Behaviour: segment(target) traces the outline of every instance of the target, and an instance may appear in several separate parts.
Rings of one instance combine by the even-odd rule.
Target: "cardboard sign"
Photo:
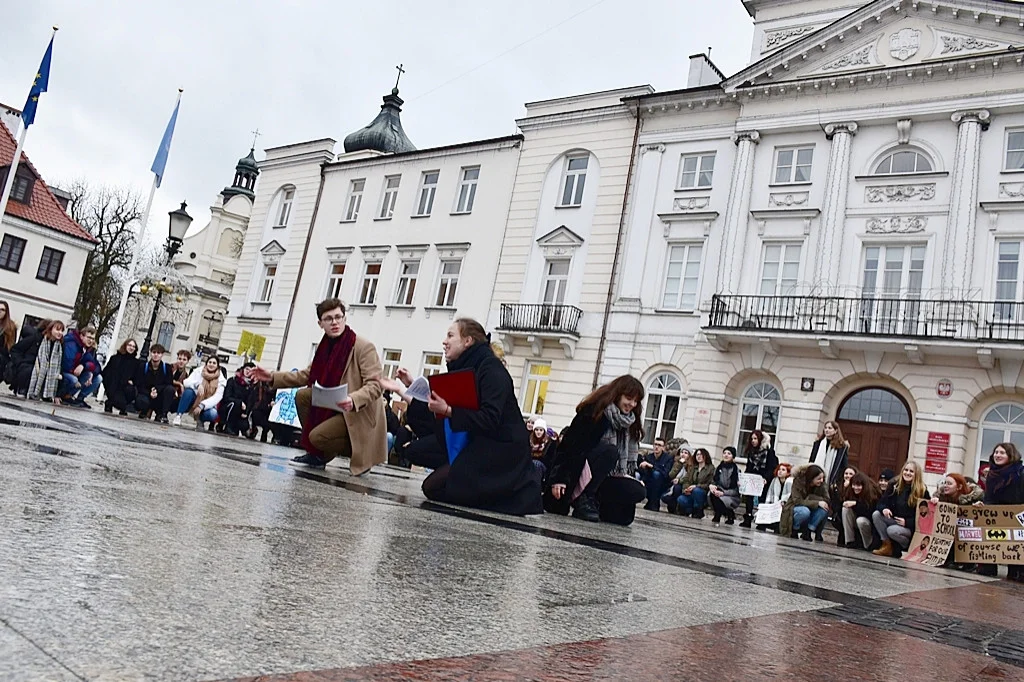
[[[958,505],[939,502],[932,498],[924,505],[919,505],[914,534],[908,552],[903,555],[904,560],[935,567],[943,566],[955,541],[958,528]]]
[[[781,519],[781,515],[783,504],[782,502],[769,503],[759,504],[756,511],[755,524],[760,525],[769,525],[779,523]]]
[[[990,506],[960,506],[955,551],[956,562],[964,563],[1024,565],[1024,505],[994,505]]]
[[[741,495],[759,497],[764,490],[765,480],[759,475],[755,474],[739,473],[739,491]]]

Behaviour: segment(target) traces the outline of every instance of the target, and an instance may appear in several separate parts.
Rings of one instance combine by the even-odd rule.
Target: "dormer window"
[[[930,172],[934,169],[931,161],[923,154],[914,150],[902,150],[888,154],[881,159],[874,169],[873,175],[909,174]]]
[[[24,204],[29,204],[31,196],[33,181],[31,178],[20,175],[17,175],[14,180],[10,196],[10,198]]]

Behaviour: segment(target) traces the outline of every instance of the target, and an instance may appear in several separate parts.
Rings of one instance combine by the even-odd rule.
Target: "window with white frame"
[[[975,476],[983,463],[987,463],[996,445],[1007,442],[1015,444],[1020,450],[1024,450],[1024,404],[1013,402],[1009,402],[994,406],[985,413],[981,423],[981,433],[977,461],[977,468],[973,472],[965,470],[964,475]]]
[[[1000,240],[997,244],[997,259],[996,268],[995,299],[997,303],[995,307],[995,318],[1001,320],[1016,320],[1022,317],[1021,303],[1024,299],[1024,279],[1021,268],[1021,253],[1024,242],[1013,240]]]
[[[1007,130],[1006,145],[1005,170],[1024,170],[1024,130]]]
[[[422,376],[429,377],[442,373],[444,370],[444,359],[442,353],[430,352],[423,352]]]
[[[383,373],[386,378],[391,379],[395,379],[401,365],[402,351],[393,349],[383,349]]]
[[[813,147],[803,147],[799,148],[785,148],[777,150],[774,180],[775,184],[807,183],[811,181],[811,172],[813,156]]]
[[[263,303],[271,303],[273,295],[277,271],[277,264],[266,264],[264,268],[264,274],[262,282],[259,289],[258,302]]]
[[[378,219],[389,219],[392,217],[397,199],[401,178],[400,174],[397,176],[389,176],[385,178],[381,201],[378,213]]]
[[[441,265],[437,295],[435,301],[435,306],[440,307],[454,307],[462,263],[461,259],[442,260]]]
[[[573,155],[568,157],[563,182],[561,198],[559,205],[563,207],[577,207],[582,205],[583,196],[589,159],[589,155]]]
[[[382,264],[380,261],[374,262],[366,262],[364,270],[364,275],[360,291],[359,304],[372,305],[376,303],[376,295],[378,287]]]
[[[551,371],[551,363],[536,361],[528,361],[526,365],[524,381],[522,385],[521,408],[524,414],[538,416],[544,413]]]
[[[543,297],[543,304],[560,305],[565,303],[571,263],[570,259],[554,259],[546,261]]]
[[[712,184],[716,154],[714,152],[697,154],[683,155],[681,161],[681,167],[678,185],[678,189],[687,189],[710,188]]]
[[[680,417],[681,391],[681,385],[678,379],[670,373],[661,373],[654,377],[648,386],[647,397],[647,404],[644,411],[644,443],[651,446],[656,438],[667,440],[675,437],[676,427]]]
[[[899,150],[891,153],[882,158],[873,171],[875,175],[926,173],[934,170],[931,161],[923,154],[915,150]]]
[[[353,179],[350,183],[346,205],[344,221],[349,222],[357,220],[362,200],[366,182],[365,179]]]
[[[431,214],[439,178],[439,171],[430,171],[422,173],[415,216],[427,217]]]
[[[767,243],[764,248],[759,294],[763,296],[791,295],[797,287],[799,276],[801,253],[801,243]]]
[[[156,343],[166,348],[171,348],[175,329],[175,324],[170,321],[162,321],[159,326]]]
[[[869,246],[865,247],[863,285],[860,317],[863,333],[900,334],[912,335],[918,333],[921,322],[921,299],[927,244],[905,244],[899,245]]]
[[[325,294],[327,298],[341,298],[341,294],[346,265],[344,262],[331,262],[330,266]]]
[[[474,205],[480,171],[479,167],[461,169],[461,174],[455,212],[458,213],[471,213]]]
[[[289,220],[295,193],[294,188],[287,188],[282,193],[277,218],[274,228],[283,228],[287,226]]]
[[[697,306],[697,299],[702,253],[702,244],[676,244],[670,246],[668,250],[668,259],[662,304],[663,309],[670,310],[695,311]]]
[[[417,260],[413,261],[404,261],[400,264],[399,273],[394,303],[396,305],[412,305],[413,303],[420,265],[420,261]]]
[[[740,453],[744,452],[747,443],[751,432],[755,430],[759,430],[772,436],[773,442],[778,431],[781,411],[781,394],[778,388],[767,382],[758,382],[748,387],[743,395],[740,410],[739,431],[737,439],[737,448]]]

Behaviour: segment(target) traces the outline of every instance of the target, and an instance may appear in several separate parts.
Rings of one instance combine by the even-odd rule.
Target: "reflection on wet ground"
[[[630,529],[585,524],[563,517],[516,518],[426,502],[419,491],[419,475],[386,466],[357,479],[333,464],[324,472],[303,471],[288,462],[294,450],[90,412],[0,399],[0,679],[219,679],[273,674],[276,679],[688,679],[819,678],[822,671],[801,661],[835,661],[829,679],[859,660],[874,662],[862,679],[893,679],[908,662],[886,650],[896,641],[924,677],[949,679],[943,658],[957,658],[959,679],[1022,679],[1024,642],[1014,615],[1022,593],[1016,585],[725,527],[643,511]],[[785,650],[785,665],[771,660]]]

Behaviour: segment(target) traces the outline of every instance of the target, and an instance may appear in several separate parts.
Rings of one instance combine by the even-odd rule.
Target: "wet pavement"
[[[550,516],[517,518],[429,503],[419,493],[420,476],[387,466],[355,479],[337,462],[323,472],[307,472],[287,463],[294,450],[86,411],[2,398],[0,410],[0,680],[205,680],[232,679],[315,680],[530,680],[969,679],[1024,680],[1024,635],[1019,618],[1024,586],[724,526],[641,511],[632,528],[618,528]]]

